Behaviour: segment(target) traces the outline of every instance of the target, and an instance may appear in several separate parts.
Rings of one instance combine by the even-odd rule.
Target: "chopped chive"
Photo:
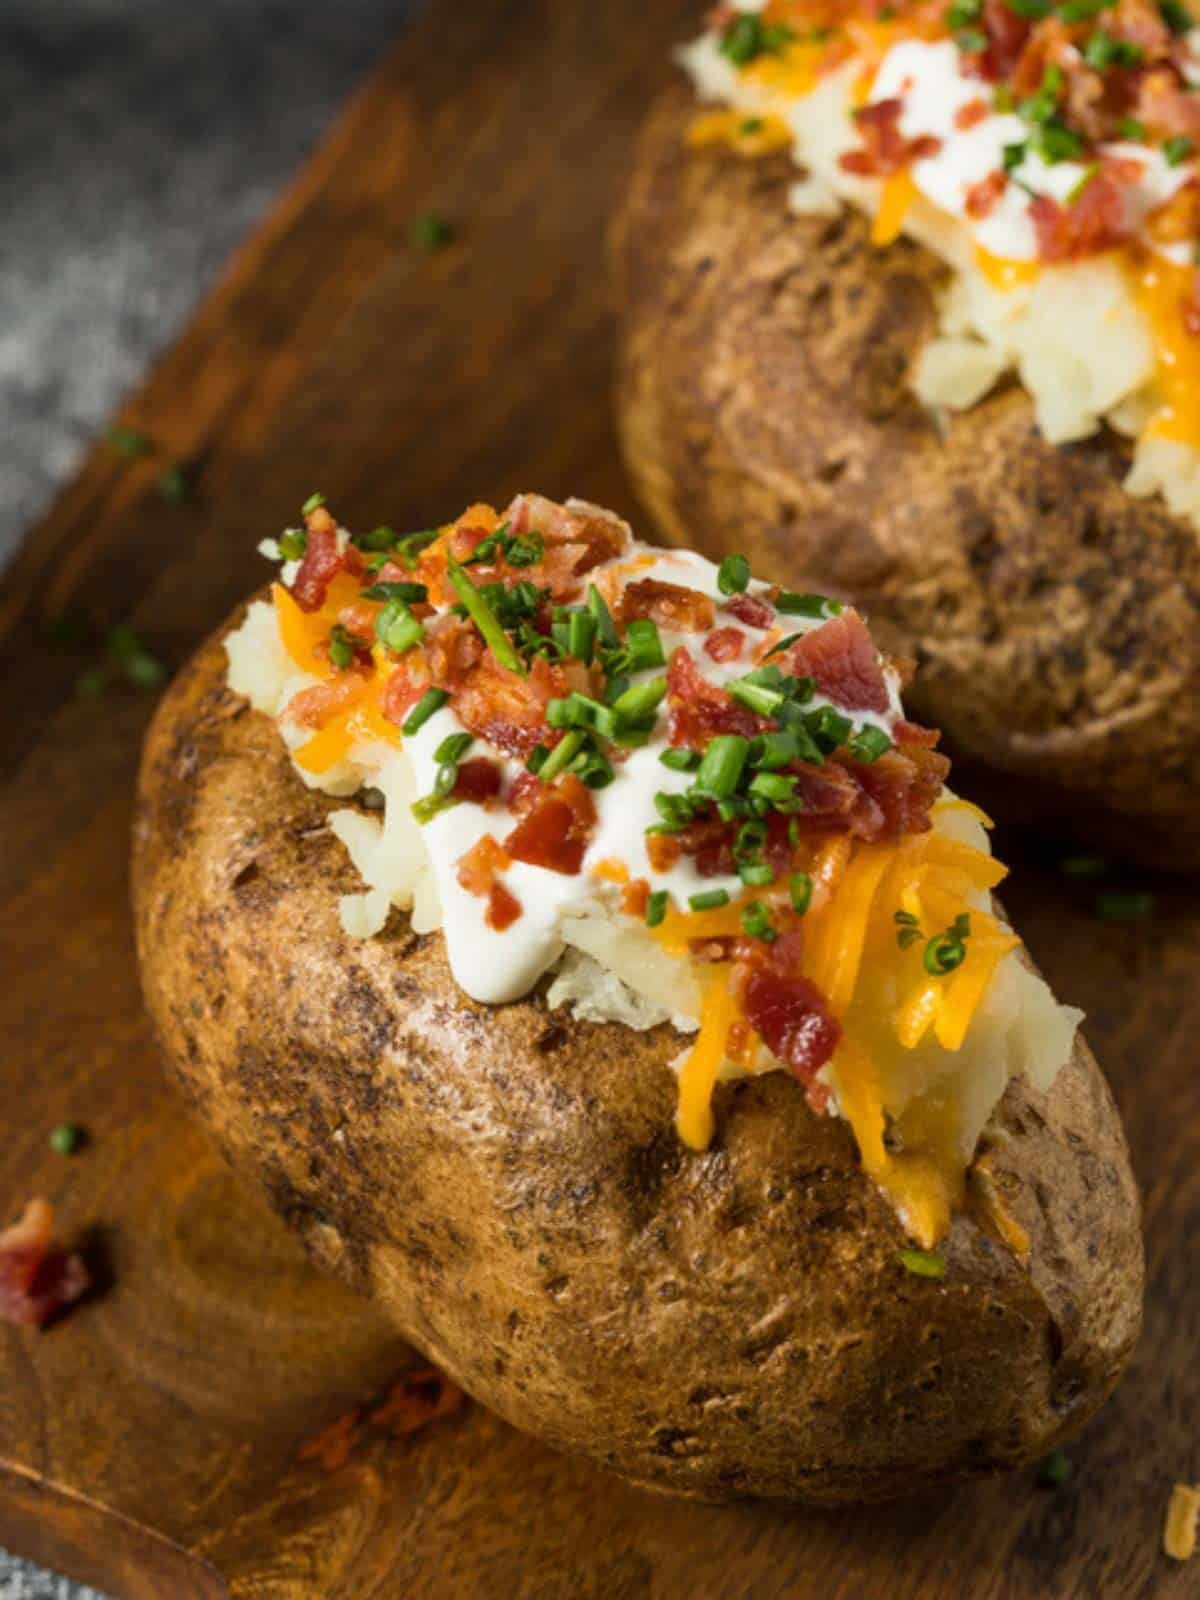
[[[694,801],[687,795],[658,791],[654,797],[654,806],[661,820],[653,829],[658,832],[676,832],[687,826],[694,818]]]
[[[414,647],[424,635],[424,626],[411,612],[403,600],[396,598],[387,602],[375,619],[375,634],[379,641],[388,649],[397,654],[403,654]]]
[[[782,638],[767,651],[767,658],[787,650],[792,645],[804,637],[803,633],[795,632]]]
[[[438,711],[451,699],[448,690],[437,688],[430,688],[421,697],[401,725],[401,731],[406,736],[412,736]]]
[[[420,530],[406,535],[398,541],[395,551],[409,571],[416,568],[418,555],[439,537],[438,531],[434,530]]]
[[[946,1275],[947,1265],[944,1257],[936,1252],[904,1247],[899,1253],[899,1260],[908,1272],[914,1275],[934,1279],[940,1279]]]
[[[842,609],[839,602],[819,594],[782,590],[775,599],[776,611],[786,615],[800,615],[817,618],[824,618],[837,613]]]
[[[1195,25],[1191,10],[1180,0],[1159,0],[1159,12],[1171,32],[1180,35],[1187,33]]]
[[[329,657],[334,666],[343,671],[348,669],[352,666],[359,648],[365,642],[339,622],[331,630],[328,643]]]
[[[1002,153],[1002,163],[1004,172],[1009,175],[1022,165],[1026,158],[1028,151],[1028,145],[1027,140],[1005,144]]]
[[[474,742],[474,736],[468,732],[459,732],[447,736],[434,751],[434,759],[438,764],[457,763]]]
[[[571,611],[567,629],[566,654],[580,660],[585,664],[590,664],[592,659],[596,632],[595,620],[590,613],[582,610]]]
[[[668,892],[664,890],[659,890],[651,893],[648,897],[645,914],[645,922],[648,927],[655,927],[660,925],[664,920],[666,914],[668,898]]]
[[[50,1147],[59,1155],[68,1156],[72,1154],[79,1148],[82,1137],[81,1131],[75,1124],[63,1123],[53,1128],[49,1136]]]
[[[770,865],[764,862],[747,862],[738,866],[738,872],[742,882],[749,886],[764,886],[772,884],[775,880],[775,874]]]
[[[587,607],[595,622],[598,636],[601,643],[605,648],[615,648],[619,642],[612,616],[604,599],[594,584],[589,584],[586,599]]]
[[[849,740],[847,748],[851,756],[858,761],[867,764],[872,764],[893,747],[889,736],[879,728],[869,725],[863,727]]]
[[[286,529],[277,540],[281,557],[285,561],[299,560],[304,556],[307,546],[307,529]]]
[[[823,706],[808,715],[806,722],[811,733],[817,738],[827,742],[832,749],[844,744],[851,734],[852,726],[851,720],[838,712],[831,706]]]
[[[1089,20],[1116,4],[1116,0],[1065,0],[1057,8],[1057,15],[1065,22],[1071,23]]]
[[[760,772],[752,779],[749,788],[750,795],[759,795],[776,804],[794,801],[797,778],[793,775],[767,772]]]
[[[1037,1483],[1044,1487],[1056,1489],[1061,1488],[1071,1476],[1072,1468],[1070,1460],[1062,1450],[1057,1450],[1040,1462],[1037,1471]]]
[[[447,246],[454,239],[454,228],[448,221],[434,211],[418,214],[409,223],[409,240],[413,247],[426,253],[433,253]]]
[[[1079,854],[1064,858],[1059,864],[1060,870],[1065,876],[1082,879],[1102,877],[1107,871],[1107,863],[1103,857],[1095,854]]]
[[[667,679],[662,677],[634,685],[624,691],[610,708],[617,718],[628,724],[635,724],[652,717],[667,691]]]
[[[813,881],[811,875],[805,872],[794,872],[789,879],[789,893],[792,906],[797,914],[804,915],[807,911],[811,902],[813,890]]]
[[[984,51],[988,45],[987,35],[977,28],[960,29],[954,36],[955,42],[960,50],[965,53],[978,53]]]
[[[1151,916],[1155,908],[1155,896],[1148,892],[1123,892],[1111,891],[1097,894],[1095,904],[1096,914],[1101,920],[1123,922],[1143,920]]]
[[[750,566],[746,556],[739,554],[725,556],[718,569],[717,586],[722,595],[730,596],[746,591],[750,578]]]
[[[1194,148],[1193,140],[1183,135],[1178,135],[1165,140],[1162,146],[1163,156],[1169,166],[1175,167],[1179,165],[1193,154]]]
[[[670,769],[677,771],[694,771],[700,764],[700,754],[690,749],[681,747],[671,747],[661,752],[659,756],[660,763]]]
[[[612,738],[616,730],[616,721],[614,709],[576,691],[564,698],[550,700],[546,707],[546,720],[552,728],[585,728],[599,733],[606,738]]]
[[[919,926],[918,919],[914,914],[903,909],[899,909],[895,911],[893,919],[896,924],[911,927],[915,927]]]
[[[756,770],[778,770],[787,766],[800,755],[800,743],[794,730],[772,731],[756,737],[751,743],[749,758],[750,766]]]
[[[762,716],[771,716],[783,703],[786,697],[780,691],[752,681],[747,677],[730,681],[726,686],[732,698]]]
[[[645,670],[663,666],[666,661],[657,624],[651,619],[634,619],[627,627],[625,644],[629,657],[629,667],[631,671]]]
[[[302,515],[307,516],[326,505],[326,498],[323,494],[318,492],[310,496],[303,505],[301,509]]]
[[[695,912],[721,908],[729,903],[730,897],[728,891],[722,888],[700,892],[689,896],[688,904],[690,909]]]
[[[749,751],[749,740],[737,735],[718,735],[709,742],[697,771],[694,788],[718,799],[731,796],[737,788]]]
[[[171,504],[180,504],[188,499],[190,492],[190,484],[184,467],[176,462],[164,468],[157,478],[157,488],[161,497]]]
[[[966,956],[965,940],[969,933],[969,918],[965,915],[956,918],[954,925],[942,933],[936,935],[927,942],[923,957],[925,969],[932,976],[944,976],[961,966]]]
[[[906,926],[899,929],[896,936],[898,946],[903,950],[907,950],[920,941],[923,936],[919,927],[911,926]]]
[[[396,536],[394,530],[387,526],[380,526],[368,532],[351,538],[357,548],[378,554],[389,551],[396,542]]]
[[[526,668],[487,601],[458,562],[447,556],[448,577],[467,613],[500,665],[519,676],[526,676]]]
[[[747,935],[767,943],[774,942],[778,936],[777,931],[772,927],[766,907],[759,901],[751,901],[742,909],[741,920],[743,929]]]
[[[458,803],[452,796],[439,795],[435,792],[414,802],[411,807],[412,814],[419,824],[424,825],[442,811]]]
[[[585,734],[577,729],[566,732],[546,757],[537,774],[543,782],[548,783],[558,776],[576,756],[585,743]]]
[[[373,584],[360,592],[365,598],[384,601],[391,600],[401,600],[407,605],[425,603],[428,599],[428,590],[426,585],[414,582],[398,581],[386,581]]]
[[[612,765],[604,754],[594,747],[586,745],[571,762],[568,770],[575,774],[589,788],[602,789],[612,782],[615,774]]]
[[[535,775],[539,774],[550,754],[549,748],[539,742],[530,753],[526,761],[526,770]]]
[[[108,443],[120,454],[128,459],[133,459],[148,454],[152,449],[152,443],[148,436],[139,430],[123,425],[115,425],[109,431],[107,437]]]
[[[1148,132],[1146,124],[1137,118],[1126,116],[1118,120],[1117,128],[1122,138],[1131,142],[1146,143]]]

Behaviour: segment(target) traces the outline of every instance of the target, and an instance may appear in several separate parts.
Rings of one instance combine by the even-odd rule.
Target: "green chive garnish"
[[[731,796],[737,788],[749,751],[749,741],[738,735],[718,735],[711,740],[705,751],[696,775],[694,789],[719,799]]]
[[[612,738],[616,730],[616,718],[614,709],[578,692],[573,692],[565,698],[550,700],[546,707],[546,721],[553,728],[584,728],[599,733],[602,737]]]
[[[449,692],[440,688],[431,688],[425,692],[410,712],[401,725],[401,731],[406,736],[413,735],[438,711],[450,700]]]
[[[442,811],[458,803],[452,796],[440,795],[435,792],[418,800],[412,804],[411,809],[414,818],[420,825],[424,825]]]
[[[365,598],[382,601],[401,600],[407,605],[425,603],[429,597],[426,585],[414,582],[402,581],[385,581],[372,584],[361,592]]]
[[[722,595],[731,596],[745,591],[750,579],[750,566],[746,556],[739,554],[734,554],[725,557],[719,565],[717,580],[717,586]]]
[[[583,747],[586,735],[577,729],[566,732],[546,757],[537,774],[543,782],[548,783],[558,776],[576,756]]]
[[[742,910],[741,920],[743,929],[748,936],[770,943],[778,937],[776,930],[771,926],[769,915],[765,906],[760,901],[751,901]]]
[[[287,529],[279,537],[278,542],[281,558],[285,561],[299,560],[304,556],[307,546],[307,529]]]
[[[435,212],[427,212],[414,217],[409,224],[409,239],[413,247],[426,253],[433,253],[443,248],[454,240],[454,227],[445,219]]]
[[[447,557],[448,576],[464,608],[500,665],[519,676],[526,676],[526,668],[488,603],[463,569],[452,557]]]
[[[1103,920],[1125,922],[1142,920],[1151,916],[1155,908],[1155,896],[1148,892],[1113,892],[1098,893],[1095,904],[1096,915]]]
[[[764,886],[772,884],[775,880],[775,875],[770,865],[764,862],[748,862],[738,866],[739,875],[743,883],[749,886]]]
[[[73,1124],[63,1123],[54,1127],[49,1136],[50,1147],[59,1155],[68,1156],[74,1153],[79,1147],[82,1137],[81,1130]]]
[[[190,485],[184,468],[179,464],[171,464],[163,469],[157,480],[158,493],[171,504],[180,504],[188,499],[190,492]]]
[[[1168,164],[1173,167],[1179,165],[1190,157],[1194,150],[1194,141],[1186,136],[1178,135],[1164,141],[1162,148],[1164,158]]]
[[[816,618],[825,618],[835,614],[842,609],[840,603],[820,594],[782,590],[775,600],[776,611],[786,615],[801,615]]]
[[[792,907],[800,915],[805,915],[811,902],[813,890],[813,881],[810,874],[803,872],[792,873],[789,879],[789,890]]]
[[[388,601],[375,619],[375,635],[385,647],[397,654],[405,653],[419,643],[424,634],[423,624],[413,615],[404,601],[398,598]]]
[[[1064,858],[1060,863],[1060,869],[1067,877],[1083,879],[1102,877],[1107,872],[1107,863],[1103,857],[1093,854],[1080,854]]]
[[[660,763],[672,770],[679,771],[694,771],[700,764],[700,754],[690,749],[681,747],[671,747],[661,752],[659,757]]]
[[[667,691],[667,679],[663,677],[634,685],[624,691],[612,705],[612,711],[618,719],[628,724],[636,724],[652,717]]]
[[[657,624],[651,619],[634,619],[627,627],[625,644],[629,659],[629,670],[633,672],[660,667],[665,664],[665,657]]]
[[[921,1250],[913,1248],[903,1248],[899,1253],[900,1261],[907,1271],[917,1276],[935,1279],[943,1278],[946,1274],[947,1266],[945,1258],[936,1252]]]
[[[645,922],[648,927],[655,927],[660,925],[665,917],[668,899],[668,893],[664,890],[651,892],[648,898],[645,913]]]
[[[589,584],[587,592],[587,607],[595,622],[600,643],[606,648],[615,648],[619,642],[612,616],[604,599],[594,584]]]
[[[307,516],[314,512],[326,504],[326,498],[323,494],[318,492],[310,496],[303,505],[301,509],[302,515]]]
[[[133,459],[148,454],[152,448],[151,441],[147,435],[133,428],[121,425],[110,428],[107,438],[110,445],[120,454],[128,459]]]
[[[870,725],[862,727],[849,741],[847,747],[851,756],[858,761],[867,764],[875,762],[892,747],[892,742],[888,735],[879,728]]]
[[[461,758],[474,742],[474,736],[466,731],[451,734],[444,739],[434,752],[434,760],[440,765],[451,763],[457,764]]]
[[[693,913],[722,907],[728,904],[730,900],[729,892],[722,888],[700,892],[689,896],[688,904]]]
[[[1054,1452],[1040,1463],[1037,1470],[1037,1483],[1044,1487],[1056,1489],[1060,1488],[1068,1481],[1072,1471],[1071,1462],[1063,1451],[1059,1450]]]

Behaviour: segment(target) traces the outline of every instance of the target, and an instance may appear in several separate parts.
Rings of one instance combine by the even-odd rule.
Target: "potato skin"
[[[1021,778],[983,793],[973,771],[971,790],[1021,821],[1046,818],[1066,838],[1089,839],[1154,866],[1200,868],[1200,535],[1156,500],[1134,500],[1123,491],[1129,446],[1110,433],[1057,449],[1038,436],[1029,398],[1011,381],[939,431],[912,395],[907,374],[937,324],[933,294],[945,271],[923,248],[904,240],[877,252],[862,216],[802,217],[788,213],[787,189],[798,173],[788,153],[757,160],[684,144],[696,102],[680,83],[651,108],[610,245],[622,318],[617,407],[624,452],[640,495],[667,539],[716,554],[739,547],[765,577],[859,599],[884,645],[918,664],[908,699],[912,713],[944,729],[958,759]]]
[[[954,1220],[943,1282],[910,1276],[897,1261],[904,1238],[891,1210],[860,1169],[848,1125],[810,1113],[798,1084],[781,1073],[721,1091],[716,1143],[701,1156],[683,1150],[673,1132],[675,1034],[581,1024],[537,998],[492,1010],[469,1001],[452,982],[440,934],[418,938],[398,912],[378,940],[353,943],[340,931],[335,896],[360,887],[341,846],[322,823],[336,803],[307,790],[292,771],[274,727],[226,689],[224,655],[214,637],[166,693],[146,740],[135,829],[134,906],[145,999],[176,1080],[234,1166],[257,1178],[314,1255],[374,1297],[409,1339],[487,1406],[555,1445],[583,1451],[638,1483],[710,1500],[763,1495],[833,1503],[884,1498],[960,1475],[988,1473],[1036,1457],[1091,1416],[1118,1379],[1140,1329],[1142,1265],[1138,1202],[1121,1128],[1106,1085],[1083,1042],[1047,1097],[1013,1084],[984,1136],[1006,1204],[1034,1240],[1029,1273],[967,1212]]]

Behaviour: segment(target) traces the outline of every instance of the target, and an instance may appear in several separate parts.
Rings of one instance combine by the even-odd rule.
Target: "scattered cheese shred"
[[[1168,1505],[1163,1540],[1163,1550],[1168,1557],[1181,1562],[1190,1560],[1195,1553],[1197,1538],[1197,1520],[1200,1515],[1200,1486],[1177,1483],[1173,1488]]]
[[[906,168],[888,178],[884,184],[880,204],[873,221],[871,236],[871,243],[878,248],[886,247],[895,241],[901,234],[904,222],[916,196],[916,187],[909,170]]]
[[[724,968],[714,968],[708,979],[702,1009],[699,1035],[681,1070],[679,1084],[679,1100],[676,1118],[679,1135],[684,1144],[695,1150],[705,1150],[711,1141],[715,1127],[711,1106],[713,1092],[721,1066],[725,1058],[729,1030],[738,1017],[737,1004],[729,991]]]

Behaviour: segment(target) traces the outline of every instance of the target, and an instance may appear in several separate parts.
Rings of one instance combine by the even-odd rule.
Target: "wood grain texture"
[[[35,1191],[57,1201],[65,1234],[85,1236],[106,1281],[93,1299],[44,1335],[0,1328],[0,1541],[126,1597],[347,1600],[400,1596],[791,1597],[1006,1600],[1013,1596],[1194,1596],[1197,1576],[1159,1554],[1160,1520],[1172,1480],[1196,1477],[1200,1112],[1196,1074],[1200,916],[1191,892],[1162,886],[1154,923],[1136,929],[1097,924],[1087,901],[1027,852],[1006,895],[1049,979],[1091,1013],[1090,1034],[1120,1101],[1146,1198],[1150,1277],[1146,1331],[1133,1373],[1075,1451],[1069,1488],[1051,1496],[1026,1476],[863,1515],[692,1506],[648,1496],[526,1440],[476,1408],[402,1442],[366,1428],[339,1472],[298,1460],[301,1444],[348,1409],[371,1402],[413,1358],[363,1303],[310,1271],[285,1231],[227,1173],[167,1093],[140,1009],[126,906],[126,854],[136,750],[150,708],[130,691],[83,703],[71,691],[86,654],[47,654],[43,624],[64,610],[82,612],[97,630],[128,617],[172,664],[262,575],[252,547],[319,486],[350,522],[421,526],[477,496],[502,499],[519,487],[581,493],[632,514],[608,415],[611,334],[600,262],[604,215],[686,9],[667,0],[613,0],[605,6],[515,2],[432,10],[347,110],[339,127],[125,415],[196,467],[193,499],[176,508],[154,493],[154,468],[96,451],[0,588],[0,685],[7,735],[0,764],[1,1103],[9,1136],[0,1189],[5,1214]],[[460,223],[460,243],[431,258],[406,248],[406,219],[433,207]],[[46,1131],[65,1117],[87,1124],[89,1146],[68,1163],[47,1150]]]

